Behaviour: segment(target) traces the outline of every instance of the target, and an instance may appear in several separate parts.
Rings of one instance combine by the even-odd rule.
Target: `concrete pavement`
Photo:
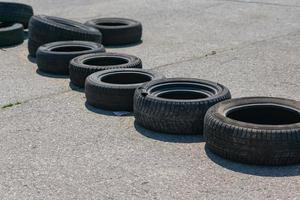
[[[0,199],[189,199],[300,199],[300,165],[281,167],[264,167],[244,165],[228,161],[214,155],[207,150],[202,136],[190,136],[186,137],[161,134],[146,130],[134,123],[134,116],[117,117],[110,112],[92,108],[86,105],[83,92],[71,90],[68,77],[50,77],[36,72],[37,67],[33,60],[28,60],[27,39],[22,45],[0,49],[0,106],[5,108],[0,108]],[[95,17],[113,16],[137,19],[143,23],[143,41],[140,45],[117,48],[107,48],[107,51],[133,54],[141,58],[145,67],[162,73],[169,77],[195,77],[219,82],[229,87],[234,97],[247,96],[276,96],[300,100],[300,2],[296,0],[187,0],[148,1],[144,0],[75,0],[71,1],[49,0],[26,0],[20,1],[32,5],[36,14],[42,14],[60,16],[84,22]]]

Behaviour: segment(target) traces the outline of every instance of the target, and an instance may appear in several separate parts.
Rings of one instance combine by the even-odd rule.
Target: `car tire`
[[[98,43],[101,43],[102,39],[102,35],[98,30],[75,21],[65,19],[56,17],[40,15],[36,15],[31,18],[29,24],[29,37],[28,48],[30,56],[35,57],[38,47],[44,44],[52,42],[61,41],[79,40],[82,41],[90,41]]]
[[[0,22],[17,23],[21,23],[25,29],[26,27],[27,29],[28,25],[29,20],[33,15],[33,10],[31,6],[24,4],[20,3],[4,2],[0,2]]]
[[[206,139],[206,144],[209,150],[224,158],[239,162],[251,164],[272,165],[283,165],[300,163],[300,102],[286,99],[265,97],[252,97],[235,99],[222,102],[210,108],[205,117],[204,135]]]
[[[94,54],[89,54],[80,56],[73,59],[70,62],[69,70],[70,74],[70,79],[72,84],[78,87],[83,88],[85,83],[85,79],[91,74],[98,71],[106,70],[110,69],[127,68],[142,68],[142,63],[141,59],[135,56],[125,54],[111,53],[98,53]]]
[[[137,43],[141,41],[142,33],[142,24],[139,22],[134,20],[122,18],[100,18],[98,19],[94,19],[86,22],[85,24],[93,27],[97,29],[102,33],[103,37],[103,44],[106,45],[122,45],[126,44]]]
[[[192,134],[202,134],[203,128],[203,122],[206,111],[213,105],[221,101],[231,98],[231,95],[228,89],[224,86],[220,84],[204,80],[197,79],[177,78],[169,78],[160,80],[152,81],[143,85],[136,90],[134,97],[134,114],[137,124],[154,131],[166,133],[187,135]]]
[[[88,76],[85,82],[85,92],[88,104],[98,108],[115,111],[133,111],[133,98],[135,90],[143,84],[150,81],[160,79],[165,77],[157,73],[152,72],[148,70],[138,69],[114,69],[112,70],[108,70],[96,72]]]
[[[24,38],[23,31],[23,25],[18,23],[12,23],[14,24],[8,23],[0,23],[0,47],[3,47],[23,43]]]
[[[58,74],[69,74],[69,64],[72,59],[81,55],[93,53],[98,53],[105,52],[105,47],[101,44],[92,42],[84,41],[62,41],[60,42],[56,42],[45,44],[39,47],[36,55],[37,59],[36,60],[39,70],[49,73]]]

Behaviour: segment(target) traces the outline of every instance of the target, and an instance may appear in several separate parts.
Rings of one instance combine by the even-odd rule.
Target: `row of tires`
[[[0,2],[0,46],[8,46],[22,43],[24,39],[24,29],[29,28],[29,43],[28,47],[30,55],[34,57],[39,46],[43,44],[57,41],[74,40],[91,41],[104,44],[105,45],[122,45],[141,42],[142,33],[142,24],[139,22],[131,19],[119,18],[104,18],[89,20],[84,24],[74,21],[51,16],[37,15],[33,17],[33,10],[31,6],[26,4],[7,2]]]
[[[207,147],[213,152],[225,158],[240,162],[252,164],[278,165],[300,163],[300,102],[286,99],[265,97],[256,97],[232,99],[229,90],[223,85],[205,80],[181,78],[165,78],[161,75],[149,71],[138,69],[116,69],[97,72],[87,77],[85,84],[85,91],[87,103],[95,107],[110,110],[133,110],[136,123],[148,129],[160,132],[174,134],[204,134]]]
[[[70,41],[74,40],[81,41],[89,41],[99,43],[106,45],[122,45],[141,42],[142,34],[142,26],[140,22],[131,19],[119,18],[104,18],[89,20],[84,24],[74,21],[57,17],[41,15],[32,16],[29,23],[29,37],[28,48],[30,56],[35,57],[37,49],[42,45],[48,43],[59,41]]]
[[[225,158],[245,163],[277,165],[299,163],[300,159],[300,103],[296,101],[276,98],[249,98],[231,99],[230,91],[223,85],[205,80],[181,78],[166,78],[162,75],[151,71],[142,69],[142,63],[140,59],[131,55],[111,53],[94,53],[79,56],[72,59],[69,64],[69,70],[71,83],[79,87],[84,87],[87,103],[92,106],[106,110],[121,111],[133,111],[137,124],[154,131],[173,134],[199,134],[204,133],[208,148],[217,154]],[[52,60],[59,61],[59,56],[55,56],[50,53]],[[63,45],[78,43],[78,41],[67,41]],[[39,49],[37,59],[38,66],[40,64]],[[65,46],[66,51],[71,49]],[[43,66],[38,67],[43,70]]]
[[[33,16],[33,10],[31,6],[23,4],[17,3],[4,2],[0,2],[0,47],[7,46],[15,45],[18,44],[23,43],[24,37],[24,28],[26,29],[28,26],[29,19]]]
[[[29,37],[28,46],[29,54],[36,58],[39,70],[49,73],[60,74],[70,74],[71,83],[79,87],[84,87],[88,105],[108,110],[133,111],[137,123],[145,128],[160,132],[175,134],[204,134],[208,148],[215,153],[225,158],[245,163],[278,165],[300,163],[300,103],[296,101],[278,98],[256,97],[249,98],[231,99],[230,91],[223,85],[205,80],[181,78],[166,78],[162,75],[151,71],[142,69],[142,61],[138,57],[130,55],[113,53],[107,53],[101,42],[106,45],[117,45],[137,42],[141,40],[142,32],[142,27],[140,23],[134,20],[115,18],[105,18],[92,20],[84,24],[56,17],[40,15],[31,17],[29,24]],[[26,28],[28,23],[16,20],[4,23],[21,23]]]

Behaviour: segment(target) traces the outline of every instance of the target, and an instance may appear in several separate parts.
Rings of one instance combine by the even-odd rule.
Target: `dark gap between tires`
[[[105,22],[101,23],[102,22],[98,23],[97,24],[97,25],[106,26],[126,26],[127,24],[126,23],[114,22]]]
[[[0,21],[0,28],[4,28],[9,27],[13,25],[13,23],[6,23],[2,22],[2,24]]]
[[[91,65],[102,66],[119,65],[128,63],[128,60],[122,58],[110,57],[100,57],[98,58],[92,58],[85,61],[84,64]]]
[[[200,92],[190,91],[168,91],[159,94],[158,97],[168,99],[203,99],[208,97],[208,95]]]
[[[151,80],[151,77],[145,74],[133,73],[121,73],[117,74],[113,74],[104,76],[101,80],[103,82],[114,84],[134,84],[147,82]]]
[[[62,47],[59,47],[51,49],[51,51],[58,52],[73,52],[82,51],[91,50],[91,48],[80,46],[66,46]]]
[[[292,109],[287,108],[285,107],[274,105],[255,105],[251,106],[246,106],[232,109],[225,115],[228,117],[235,120],[250,123],[265,125],[284,125],[296,123],[300,123],[300,113]]]

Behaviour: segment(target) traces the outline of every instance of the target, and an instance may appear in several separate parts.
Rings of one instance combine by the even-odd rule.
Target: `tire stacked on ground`
[[[142,63],[141,59],[135,56],[125,54],[111,53],[97,53],[95,54],[89,54],[80,56],[73,59],[70,62],[69,70],[70,74],[70,79],[72,84],[78,87],[83,88],[85,83],[85,79],[91,74],[99,71],[111,69],[126,68],[142,68]]]
[[[203,122],[206,111],[215,104],[221,101],[231,98],[231,95],[228,89],[224,86],[220,84],[204,80],[183,78],[172,78],[166,79],[152,81],[143,85],[136,90],[134,97],[134,115],[137,123],[148,129],[160,132],[175,134],[201,134],[203,130]]]
[[[33,14],[33,10],[31,6],[25,4],[19,3],[4,2],[0,2],[0,47],[2,47],[19,44],[23,43],[24,37],[23,32],[24,32],[23,28],[27,28],[29,19]]]
[[[20,23],[25,27],[23,28],[27,28],[28,26],[29,19],[33,16],[33,10],[31,6],[24,4],[20,3],[4,2],[0,2],[0,22],[16,23]]]
[[[97,29],[102,33],[103,37],[103,44],[106,45],[122,45],[134,43],[137,43],[141,41],[142,33],[142,24],[139,22],[135,20],[122,18],[98,18],[100,19],[95,19],[87,21],[85,24],[89,26],[93,27]]]
[[[251,97],[247,98],[233,99],[219,103],[209,109],[205,117],[205,121],[204,134],[206,138],[206,144],[209,150],[224,158],[239,162],[251,164],[276,165],[285,165],[289,164],[300,163],[300,102],[286,99],[265,97]]]
[[[38,50],[36,55],[37,59],[36,58],[38,69],[44,72],[56,74],[69,74],[69,64],[72,59],[81,55],[93,53],[98,53],[105,52],[104,46],[99,43],[92,42],[86,41],[62,41],[50,43],[40,46]]]
[[[133,98],[135,90],[143,84],[147,82],[163,78],[165,77],[157,73],[152,72],[148,70],[138,69],[114,69],[112,70],[106,70],[94,73],[87,77],[85,84],[85,92],[88,104],[98,108],[101,108],[106,110],[121,111],[133,111]]]
[[[29,35],[28,48],[30,56],[35,57],[38,47],[44,44],[52,42],[61,41],[79,40],[82,41],[90,41],[94,42],[101,43],[102,39],[102,36],[100,32],[92,27],[87,26],[78,22],[61,18],[51,16],[39,15],[31,17],[29,24]]]
[[[23,33],[23,25],[19,23],[15,23],[3,22],[1,23],[0,24],[0,47],[2,47],[19,44],[23,43],[24,38]]]

